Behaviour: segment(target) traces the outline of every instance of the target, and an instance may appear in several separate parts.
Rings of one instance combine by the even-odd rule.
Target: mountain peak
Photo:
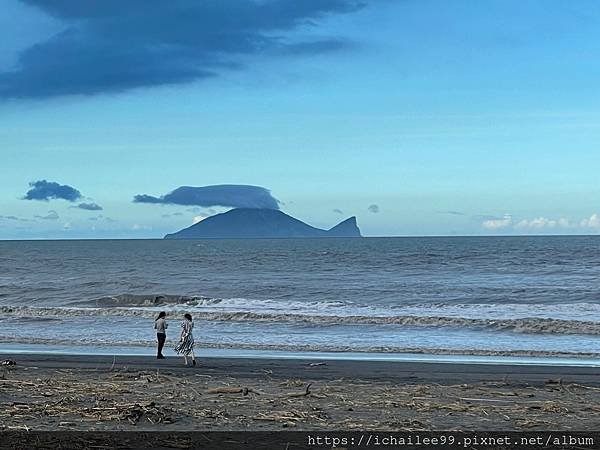
[[[214,238],[218,239],[239,238],[315,238],[338,237],[361,237],[360,231],[356,223],[356,217],[350,217],[329,230],[325,230],[313,227],[279,210],[271,209],[237,208],[227,212],[209,217],[189,227],[172,234],[165,235],[165,239],[205,239]]]
[[[361,237],[360,229],[358,227],[356,218],[357,217],[353,216],[341,222],[337,225],[330,229],[328,232],[331,237]]]

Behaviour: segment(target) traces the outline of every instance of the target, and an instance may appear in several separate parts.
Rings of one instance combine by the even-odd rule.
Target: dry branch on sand
[[[291,398],[306,397],[310,395],[311,395],[310,387],[313,385],[310,383],[308,384],[307,384],[304,391],[300,392],[289,393],[285,395],[286,397]]]
[[[207,390],[207,394],[237,394],[241,393],[243,396],[247,396],[250,392],[259,395],[259,392],[251,388],[245,387],[217,387],[215,388],[211,388]]]

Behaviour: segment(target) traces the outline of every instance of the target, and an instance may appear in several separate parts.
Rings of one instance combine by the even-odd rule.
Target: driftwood
[[[290,393],[286,395],[286,397],[291,398],[307,397],[307,396],[311,395],[310,387],[313,384],[309,383],[303,392]]]
[[[241,393],[243,396],[247,396],[250,392],[259,395],[259,392],[247,387],[217,387],[215,388],[211,388],[207,390],[207,394],[237,394]]]

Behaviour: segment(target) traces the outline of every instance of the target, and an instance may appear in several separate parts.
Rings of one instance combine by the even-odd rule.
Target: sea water
[[[152,354],[155,343],[153,319],[160,310],[168,312],[168,347],[177,338],[182,315],[187,311],[195,318],[195,338],[200,352],[228,351],[256,355],[282,352],[289,354],[368,355],[372,358],[395,355],[443,355],[447,358],[487,356],[600,360],[600,236],[564,237],[468,237],[257,240],[186,240],[0,241],[0,351],[48,351]]]

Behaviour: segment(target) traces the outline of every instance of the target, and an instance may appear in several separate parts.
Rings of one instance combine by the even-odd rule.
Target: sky
[[[478,2],[463,0],[206,0],[145,0],[86,2],[75,0],[4,0],[0,20],[0,239],[157,238],[234,207],[275,207],[312,225],[328,229],[353,214],[365,236],[549,234],[597,234],[600,230],[600,6],[596,1],[490,0]]]

